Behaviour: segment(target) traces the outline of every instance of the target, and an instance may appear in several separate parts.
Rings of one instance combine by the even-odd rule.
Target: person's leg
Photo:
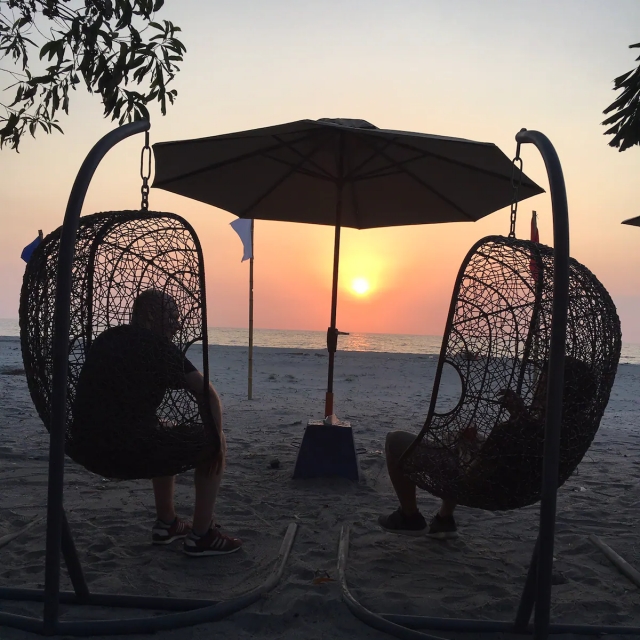
[[[428,526],[417,506],[416,495],[416,484],[398,470],[398,463],[401,457],[414,440],[416,435],[407,432],[396,431],[388,434],[385,445],[386,460],[389,475],[400,504],[400,509],[387,516],[381,516],[378,521],[382,528],[390,532],[406,535],[421,535],[425,534],[437,538],[447,538],[456,536],[456,526],[452,515],[456,505],[452,500],[442,500],[440,511],[436,513]],[[434,458],[433,463],[437,465],[440,452],[433,450]]]
[[[429,524],[427,535],[432,538],[443,539],[453,538],[457,536],[457,526],[453,516],[457,503],[450,498],[443,497],[439,509],[433,516]],[[455,482],[458,470],[452,466],[454,460],[447,454],[447,457],[442,458],[439,451],[440,461],[436,458],[433,462],[437,468],[444,470],[448,469],[450,473],[449,477],[451,482]],[[452,492],[455,491],[455,486],[448,487]],[[457,466],[458,462],[455,458],[455,463]]]
[[[184,552],[188,555],[196,557],[203,556],[228,554],[237,551],[242,545],[242,541],[224,534],[215,526],[214,517],[215,504],[226,461],[226,439],[222,430],[220,434],[221,448],[219,456],[213,461],[208,461],[197,466],[194,473],[195,492],[196,496],[194,509],[193,528],[191,533],[184,542]]]
[[[152,543],[158,545],[164,545],[169,544],[175,540],[185,538],[189,533],[191,529],[190,523],[177,517],[174,502],[175,476],[165,476],[152,479],[157,516],[157,520],[152,529]]]
[[[164,523],[169,524],[175,520],[176,516],[174,500],[175,476],[165,476],[152,479],[157,518]]]
[[[207,532],[212,525],[216,499],[223,475],[226,457],[226,439],[223,431],[220,435],[221,443],[220,457],[216,464],[209,462],[199,464],[194,471],[195,499],[193,522],[194,532],[198,535],[202,535]]]
[[[217,460],[213,462],[208,460],[196,466],[194,473],[195,499],[194,509],[193,526],[195,532],[200,535],[204,534],[212,526],[214,510],[218,492],[221,482],[226,460],[226,438],[223,430],[222,407],[220,399],[213,385],[209,383],[209,408],[220,437],[220,450]]]
[[[441,518],[449,518],[453,516],[454,511],[456,507],[456,503],[450,500],[443,499],[438,513]]]
[[[457,537],[457,526],[453,514],[457,503],[450,500],[443,499],[439,510],[434,515],[429,524],[429,528],[427,534],[430,537],[438,539],[447,539]]]
[[[199,556],[220,555],[235,552],[242,546],[242,541],[224,534],[215,526],[214,517],[214,512],[217,496],[225,466],[227,449],[225,435],[222,429],[222,409],[220,399],[211,384],[209,388],[210,409],[220,436],[220,450],[218,456],[213,460],[209,459],[197,465],[194,473],[195,495],[193,530],[184,542],[184,551],[187,555],[195,557]]]
[[[214,388],[210,384],[209,389],[209,408],[215,424],[219,431],[221,439],[221,448],[219,461],[215,467],[209,462],[197,465],[194,473],[195,499],[193,527],[199,532],[206,532],[212,524],[213,510],[224,467],[224,462],[226,451],[226,443],[222,429],[222,409],[220,400]],[[163,524],[186,525],[186,531],[182,530],[185,526],[180,526],[179,534],[187,533],[192,526],[177,519],[174,500],[175,488],[175,476],[156,477],[152,480],[158,521],[154,527],[154,542],[158,542],[163,534]],[[191,386],[201,392],[203,379],[199,372],[192,372]],[[170,537],[175,540],[172,529]]]
[[[401,507],[389,515],[380,516],[377,521],[384,530],[405,535],[424,535],[427,525],[417,506],[416,499],[416,487],[415,483],[402,474],[398,468],[398,463],[402,455],[414,440],[416,435],[403,431],[395,431],[388,434],[385,443],[385,450],[388,473]]]
[[[385,453],[388,473],[404,514],[408,515],[412,515],[418,512],[416,497],[416,485],[408,478],[401,473],[398,468],[398,463],[402,455],[415,438],[415,435],[402,431],[394,431],[387,434],[385,445]]]

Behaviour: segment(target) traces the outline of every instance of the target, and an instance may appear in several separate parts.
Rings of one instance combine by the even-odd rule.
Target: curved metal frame
[[[220,620],[254,603],[275,587],[281,578],[296,535],[297,523],[290,523],[281,545],[275,566],[265,582],[247,593],[225,601],[217,601],[202,599],[189,599],[95,593],[82,595],[75,592],[59,592],[58,602],[66,604],[173,611],[174,613],[151,617],[142,617],[116,620],[110,619],[98,620],[64,621],[56,620],[50,631],[43,620],[7,613],[0,613],[0,624],[36,633],[48,635],[57,634],[69,636],[114,635],[140,633],[149,633]],[[0,588],[0,599],[46,602],[46,592],[42,590]]]
[[[540,132],[523,129],[515,136],[518,144],[529,143],[535,145],[544,161],[549,181],[553,215],[554,257],[553,312],[548,378],[541,503],[538,535],[516,617],[514,622],[384,614],[376,614],[362,606],[349,591],[345,576],[349,539],[349,529],[343,526],[339,547],[338,572],[343,599],[353,614],[371,626],[406,640],[422,639],[443,640],[416,630],[422,629],[472,632],[532,633],[537,640],[545,640],[550,633],[603,634],[627,634],[640,635],[640,627],[597,625],[550,624],[551,590],[558,476],[566,330],[569,281],[569,226],[566,190],[562,169],[557,153],[548,138]],[[530,626],[530,619],[535,604],[534,623]]]
[[[63,634],[76,636],[145,633],[218,620],[253,603],[276,585],[281,577],[298,529],[295,523],[289,524],[280,549],[277,567],[261,586],[237,598],[220,602],[205,600],[145,597],[110,594],[91,594],[85,581],[63,506],[67,379],[68,367],[68,338],[70,325],[71,277],[76,237],[81,211],[88,188],[97,167],[109,150],[128,137],[149,130],[149,121],[142,120],[121,126],[100,139],[86,157],[75,179],[66,208],[60,240],[56,287],[54,322],[52,391],[47,504],[47,522],[44,590],[0,588],[0,600],[28,600],[44,602],[42,619],[0,612],[0,626],[7,626],[45,635]],[[59,606],[62,601],[79,604],[181,611],[148,618],[88,621],[59,621]],[[60,571],[61,551],[75,592],[60,592]],[[202,356],[207,359],[206,350]]]

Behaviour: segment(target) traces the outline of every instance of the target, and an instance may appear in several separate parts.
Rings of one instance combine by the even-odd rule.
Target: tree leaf
[[[44,44],[40,50],[39,57],[41,60],[45,55],[49,55],[52,50],[54,50],[55,46],[55,41],[50,41]],[[48,58],[51,59],[51,57]]]

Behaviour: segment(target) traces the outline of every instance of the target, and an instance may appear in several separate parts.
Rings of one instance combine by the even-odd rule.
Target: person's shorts
[[[199,423],[163,424],[156,421],[152,423],[139,422],[128,425],[92,425],[88,428],[75,424],[67,440],[67,452],[70,457],[93,473],[116,479],[140,479],[176,475],[215,458],[220,449],[220,436]]]

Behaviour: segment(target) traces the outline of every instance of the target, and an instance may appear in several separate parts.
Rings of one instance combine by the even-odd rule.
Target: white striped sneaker
[[[169,524],[165,523],[158,518],[152,529],[152,543],[156,545],[165,545],[170,543],[177,539],[185,538],[191,530],[191,523],[187,521],[183,520],[176,516],[173,522]]]
[[[190,556],[205,556],[222,555],[232,553],[238,550],[243,545],[240,539],[231,537],[223,534],[213,525],[204,535],[200,536],[191,531],[184,541],[184,553]]]

